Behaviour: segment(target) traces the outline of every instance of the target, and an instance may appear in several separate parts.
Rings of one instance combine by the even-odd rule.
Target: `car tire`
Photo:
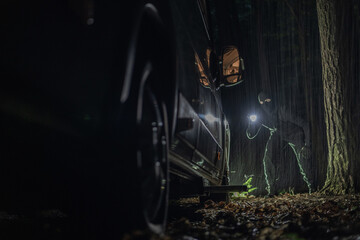
[[[147,228],[154,232],[159,234],[164,232],[167,218],[169,191],[169,169],[168,148],[171,135],[172,118],[174,111],[174,95],[175,91],[174,78],[174,62],[172,52],[172,40],[160,13],[166,8],[155,1],[144,4],[143,11],[137,34],[134,65],[132,71],[131,89],[128,102],[124,102],[132,109],[128,109],[131,113],[135,108],[135,119],[131,119],[130,122],[136,121],[134,144],[137,148],[130,148],[135,153],[131,156],[137,163],[130,168],[134,175],[130,177],[132,186],[128,195],[128,205],[133,207],[128,219],[132,222],[130,228]]]

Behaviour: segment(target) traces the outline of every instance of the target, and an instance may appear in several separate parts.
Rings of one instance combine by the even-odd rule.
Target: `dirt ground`
[[[314,194],[287,194],[271,197],[253,197],[234,199],[229,203],[222,202],[216,203],[210,200],[201,204],[198,198],[181,199],[171,202],[167,230],[164,236],[158,236],[140,231],[125,235],[123,239],[181,239],[185,240],[200,239],[295,239],[309,239],[360,240],[360,195],[326,196],[314,192]]]
[[[167,229],[163,236],[155,235],[145,231],[136,231],[123,235],[124,240],[140,239],[149,240],[172,240],[217,239],[288,239],[292,240],[309,239],[354,240],[360,240],[360,195],[326,196],[314,192],[314,194],[287,194],[271,197],[257,197],[237,198],[228,203],[209,200],[200,203],[199,198],[186,198],[170,201]],[[89,239],[80,234],[74,237],[78,230],[69,217],[57,210],[48,210],[43,212],[20,214],[0,212],[0,240],[17,239],[57,240],[70,239]]]

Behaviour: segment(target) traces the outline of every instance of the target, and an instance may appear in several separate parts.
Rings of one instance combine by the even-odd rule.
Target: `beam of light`
[[[253,122],[255,122],[257,119],[257,115],[253,114],[249,116],[249,119]]]
[[[207,115],[199,114],[199,116],[200,118],[205,120],[207,123],[211,124],[219,120],[219,119],[215,117],[211,114],[205,114]]]
[[[218,119],[214,117],[214,116],[210,114],[206,114],[204,117],[207,122],[212,123],[213,123],[218,120]]]

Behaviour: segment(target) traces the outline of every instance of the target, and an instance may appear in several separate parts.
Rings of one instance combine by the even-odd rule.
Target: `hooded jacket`
[[[305,120],[295,114],[284,106],[277,107],[272,100],[270,103],[265,101],[266,98],[270,98],[268,94],[261,92],[258,96],[258,100],[264,102],[261,106],[262,112],[257,123],[251,123],[251,126],[249,126],[247,132],[250,136],[259,131],[262,126],[263,126],[271,130],[275,130],[285,141],[292,143],[297,146],[310,145],[310,130],[308,121]]]

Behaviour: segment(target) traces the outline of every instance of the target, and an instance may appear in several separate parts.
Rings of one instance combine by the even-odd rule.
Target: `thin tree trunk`
[[[341,70],[339,46],[337,40],[337,23],[336,0],[317,0],[318,21],[319,25],[322,66],[322,75],[324,90],[325,121],[327,133],[328,155],[328,160],[327,177],[322,192],[329,194],[342,194],[354,192],[353,178],[350,171],[352,152],[350,145],[352,137],[349,113],[346,108],[344,96],[345,92],[345,82],[342,76]]]

